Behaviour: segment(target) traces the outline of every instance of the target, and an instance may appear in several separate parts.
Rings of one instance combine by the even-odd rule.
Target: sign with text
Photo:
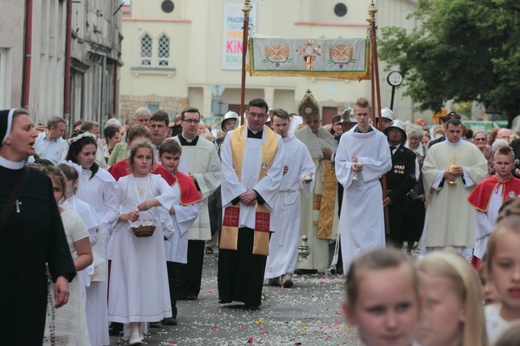
[[[241,9],[244,4],[243,2],[226,2],[224,5],[223,32],[222,66],[222,69],[227,70],[241,70],[243,45],[243,35],[244,13]],[[249,33],[256,32],[256,27],[257,7],[255,3],[251,2],[252,8],[249,14]]]

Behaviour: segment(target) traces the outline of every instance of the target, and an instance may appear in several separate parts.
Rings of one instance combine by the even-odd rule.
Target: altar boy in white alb
[[[309,197],[314,184],[314,176],[316,169],[310,153],[305,145],[293,135],[289,136],[290,119],[288,113],[282,109],[271,110],[271,121],[274,132],[282,137],[284,148],[284,166],[282,182],[276,197],[275,205],[271,213],[270,228],[272,234],[269,246],[269,255],[267,259],[265,274],[265,279],[269,279],[269,285],[282,285],[286,288],[293,287],[292,275],[296,267],[298,256],[298,239],[300,224],[301,203],[300,198],[300,189]]]

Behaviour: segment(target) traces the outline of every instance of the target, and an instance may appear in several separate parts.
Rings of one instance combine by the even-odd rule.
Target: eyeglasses
[[[483,138],[475,138],[475,141],[484,141],[487,139]]]
[[[258,113],[248,112],[248,115],[253,118],[256,117],[261,118],[266,117],[266,114],[262,113]]]
[[[186,119],[182,121],[190,124],[197,124],[201,121],[197,119]]]

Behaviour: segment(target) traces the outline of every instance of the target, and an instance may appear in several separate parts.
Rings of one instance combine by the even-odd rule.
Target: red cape
[[[132,173],[133,171],[128,162],[129,160],[128,158],[117,162],[108,169],[108,171],[114,178],[117,181],[122,177],[126,176]],[[175,181],[175,177],[166,169],[162,166],[154,162],[154,166],[152,171],[149,172],[152,174],[161,175],[166,182],[171,186]]]
[[[189,205],[201,201],[202,197],[198,191],[194,182],[191,177],[181,172],[177,171],[176,174],[176,179],[178,182],[180,193],[180,203],[183,205]],[[171,175],[173,176],[175,180],[175,176]]]
[[[495,174],[494,176],[487,178],[477,185],[467,198],[467,200],[473,207],[482,212],[487,212],[489,204],[492,194],[498,186],[500,184],[504,184],[504,190],[502,202],[503,203],[509,199],[514,198],[520,194],[520,178],[512,177],[502,181]]]

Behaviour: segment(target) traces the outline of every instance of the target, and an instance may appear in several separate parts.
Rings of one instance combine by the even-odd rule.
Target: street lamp
[[[387,81],[392,87],[391,101],[390,105],[390,109],[393,110],[394,97],[395,93],[395,88],[400,85],[401,85],[403,81],[403,77],[400,71],[394,70],[389,73],[387,77]]]

